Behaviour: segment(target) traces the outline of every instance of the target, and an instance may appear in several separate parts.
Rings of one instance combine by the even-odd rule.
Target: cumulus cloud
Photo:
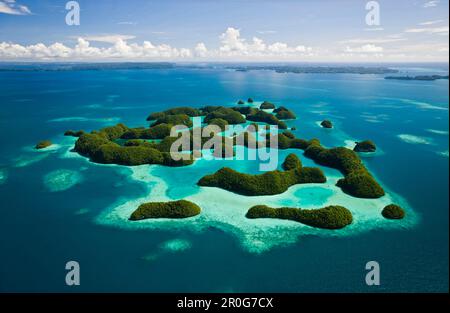
[[[278,41],[267,41],[257,37],[245,38],[238,28],[228,27],[218,38],[218,44],[198,42],[191,48],[174,47],[168,44],[148,41],[137,42],[135,36],[119,34],[81,36],[76,38],[72,44],[64,42],[46,43],[40,43],[25,45],[13,42],[0,42],[0,60],[39,60],[72,61],[106,61],[110,60],[131,61],[195,60],[208,61],[291,61],[315,60],[326,61],[352,60],[356,58],[363,61],[379,58],[386,60],[439,60],[448,58],[448,42],[442,42],[441,37],[436,43],[428,42],[419,45],[405,38],[406,32],[381,37],[367,38],[357,38],[331,43],[327,46],[313,48],[304,44],[295,44]],[[448,26],[444,28],[425,27],[409,30],[409,34],[416,33],[443,33],[448,30]],[[426,31],[417,29],[427,29]]]
[[[17,44],[4,42],[0,43],[0,58],[5,59],[45,59],[43,60],[58,59],[91,60],[106,59],[147,59],[186,58],[191,57],[191,53],[189,49],[182,48],[178,49],[165,44],[155,45],[149,41],[145,41],[140,45],[135,43],[129,44],[124,40],[120,38],[115,41],[110,47],[93,47],[88,40],[81,37],[77,39],[77,44],[72,48],[60,43],[55,43],[48,46],[42,43],[34,45],[24,46]]]
[[[0,13],[12,15],[29,15],[33,13],[31,11],[27,6],[19,4],[14,0],[2,0],[4,1],[0,1]]]
[[[290,58],[311,56],[313,52],[313,48],[302,45],[292,46],[282,42],[275,42],[270,44],[265,42],[261,38],[253,37],[250,41],[242,37],[239,29],[230,27],[219,37],[222,45],[216,50],[207,50],[206,47],[202,46],[202,55],[205,57],[216,57],[225,59],[230,58],[239,58],[243,59],[256,58]]]
[[[208,53],[208,49],[207,49],[205,44],[201,42],[196,45],[194,49],[195,55],[199,57],[206,57],[207,53]]]

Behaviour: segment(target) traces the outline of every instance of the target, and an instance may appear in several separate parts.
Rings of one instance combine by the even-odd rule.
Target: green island
[[[301,163],[297,156],[291,154],[286,159],[282,166],[288,170],[282,171],[269,171],[259,175],[253,175],[238,172],[230,168],[225,167],[213,174],[204,176],[198,182],[199,186],[217,187],[243,195],[249,196],[272,195],[283,193],[291,186],[298,184],[313,183],[326,183],[326,178],[321,169],[317,168],[302,167]]]
[[[325,121],[322,121],[320,125],[324,128],[330,129],[334,127],[333,126],[332,122],[328,120],[323,120]]]
[[[277,125],[279,129],[287,129],[287,124],[286,126],[285,122],[281,121],[274,115],[261,110],[259,110],[254,113],[253,113],[246,115],[246,119],[249,121],[258,122],[262,122],[271,125]]]
[[[273,112],[277,114],[274,116],[280,120],[289,120],[296,119],[296,115],[291,111],[287,109],[277,109]]]
[[[405,212],[400,206],[393,204],[389,204],[391,205],[387,205],[382,211],[382,215],[387,219],[403,219],[405,216]]]
[[[201,210],[199,206],[192,202],[185,200],[177,200],[179,201],[161,202],[150,202],[141,204],[130,216],[129,220],[134,221],[142,220],[152,218],[174,218],[176,219],[192,217],[200,214]]]
[[[353,150],[356,152],[375,152],[376,150],[376,146],[373,141],[368,140],[364,140],[366,141],[356,142],[356,145]]]
[[[41,141],[35,145],[35,149],[39,150],[42,149],[49,147],[54,144],[49,140],[44,140],[42,141]]]
[[[266,101],[265,101],[260,105],[260,109],[265,110],[274,109],[276,108],[274,104],[270,102]]]
[[[305,150],[305,156],[309,157],[314,160],[319,164],[337,169],[345,176],[337,182],[337,186],[350,195],[360,198],[379,198],[385,195],[383,188],[381,187],[369,172],[355,152],[344,147],[340,147],[328,149],[321,146],[320,142],[317,140],[312,140]]]
[[[245,216],[250,219],[263,218],[269,218],[289,220],[295,221],[313,227],[327,229],[341,229],[352,223],[353,219],[351,212],[347,208],[340,206],[329,206],[319,209],[308,210],[304,209],[284,207],[280,208],[272,208],[265,205],[258,205],[250,208]]]
[[[85,133],[84,132],[83,130],[76,131],[72,130],[67,130],[64,134],[64,136],[80,137],[80,136]]]
[[[209,125],[216,125],[223,129],[228,125],[250,122],[259,129],[263,125],[255,123],[264,123],[266,129],[271,125],[278,125],[280,129],[287,129],[286,124],[275,116],[279,113],[291,111],[284,107],[277,108],[271,113],[249,106],[230,107],[216,106],[206,106],[201,108],[179,107],[150,114],[147,119],[150,123],[149,127],[130,128],[123,124],[103,128],[89,133],[82,131],[66,131],[67,135],[78,137],[73,150],[97,163],[125,165],[130,166],[148,164],[155,164],[174,167],[191,165],[195,160],[191,136],[191,144],[187,151],[179,151],[179,153],[188,154],[189,158],[175,161],[170,154],[170,147],[181,135],[170,137],[171,129],[176,122],[187,127],[192,126],[191,117],[204,117],[202,127]],[[276,134],[266,132],[266,142],[258,142],[267,148],[277,135],[278,149],[299,149],[304,151],[304,156],[313,160],[318,164],[339,170],[345,176],[336,183],[344,192],[352,196],[362,198],[380,198],[386,193],[366,168],[356,152],[343,147],[329,148],[323,147],[318,139],[308,140],[297,138],[291,131],[286,131]],[[319,168],[302,167],[299,158],[289,155],[282,166],[285,171],[273,171],[258,175],[251,175],[237,172],[229,168],[224,168],[211,175],[206,175],[197,183],[202,186],[212,186],[247,195],[263,195],[283,193],[290,186],[301,183],[323,183],[327,180]],[[257,147],[255,138],[250,131],[233,137],[231,142],[232,146],[240,144],[239,137],[244,136],[243,145],[249,148]],[[222,151],[215,149],[213,154],[220,157],[230,144],[230,140],[226,141],[224,136],[220,136],[223,144]],[[202,144],[219,135],[210,134],[209,137],[202,137]],[[193,129],[188,130],[192,135]]]

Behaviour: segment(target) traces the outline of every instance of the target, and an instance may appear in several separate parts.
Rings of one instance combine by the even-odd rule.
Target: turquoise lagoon
[[[448,291],[448,81],[423,82],[385,80],[380,75],[302,74],[281,74],[270,71],[238,72],[221,68],[191,69],[179,67],[167,70],[66,71],[62,72],[1,72],[0,138],[3,146],[0,161],[0,194],[2,199],[0,291],[116,291],[293,292]],[[226,166],[248,173],[258,173],[259,163],[254,161],[199,160],[192,166],[177,168],[154,166],[130,167],[94,164],[70,151],[75,140],[61,135],[68,129],[92,130],[119,122],[132,126],[146,125],[145,118],[149,113],[176,106],[232,105],[239,99],[248,97],[274,102],[292,109],[299,119],[287,123],[296,127],[295,136],[302,138],[318,138],[327,146],[351,146],[356,140],[373,139],[379,148],[376,153],[362,156],[364,162],[389,193],[385,197],[375,200],[357,199],[344,194],[333,185],[342,175],[333,169],[322,167],[329,179],[325,185],[296,185],[280,196],[246,197],[215,188],[200,188],[196,184],[199,178]],[[316,208],[331,204],[345,205],[353,212],[355,221],[347,228],[338,231],[320,230],[289,221],[267,220],[247,220],[244,213],[254,204]],[[128,222],[127,217],[141,202],[186,199],[199,203],[203,210],[200,216],[178,221],[167,220]],[[81,286],[74,288],[64,286],[65,262],[77,260],[81,267]],[[406,207],[407,215],[403,221],[386,221],[380,214],[382,207],[392,201]],[[380,287],[365,286],[365,264],[372,260],[379,261],[382,272]],[[317,166],[299,150],[279,150],[279,164],[288,153],[296,153],[306,166]],[[41,151],[34,151],[33,145],[41,139],[51,139],[56,145]],[[335,126],[332,130],[322,129],[316,124],[324,119],[331,119]],[[441,69],[439,65],[427,68],[431,74]],[[400,71],[414,71],[406,65]]]

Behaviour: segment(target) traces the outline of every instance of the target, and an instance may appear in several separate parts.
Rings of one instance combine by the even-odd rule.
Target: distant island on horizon
[[[131,69],[135,70],[187,68],[194,69],[221,68],[231,70],[241,71],[262,70],[271,70],[280,73],[325,74],[389,74],[398,73],[398,70],[383,66],[362,66],[358,64],[352,65],[319,65],[315,64],[307,65],[282,65],[275,63],[270,64],[242,65],[241,63],[229,64],[217,63],[189,64],[165,62],[95,62],[91,63],[83,62],[51,63],[0,63],[0,71],[61,71],[84,70],[118,70]]]
[[[394,68],[387,64],[383,66],[379,65],[363,65],[359,63],[342,65],[338,63],[328,63],[320,64],[316,63],[308,64],[293,64],[279,63],[275,62],[266,64],[258,63],[253,64],[236,62],[236,63],[187,63],[165,62],[44,62],[0,62],[0,72],[34,72],[83,71],[120,70],[148,70],[175,69],[179,68],[184,69],[214,69],[233,70],[237,72],[260,71],[273,71],[277,73],[312,74],[352,74],[363,75],[370,74],[374,75],[393,74],[401,73],[401,69]],[[443,79],[448,79],[448,75],[427,74],[429,75],[423,75],[411,76],[407,75],[399,76],[386,76],[385,79],[392,80],[402,80],[433,81]]]
[[[418,76],[389,76],[385,77],[385,79],[394,80],[405,80],[409,81],[413,80],[420,81],[433,81],[442,79],[446,80],[450,79],[448,75],[445,76],[441,75],[420,75]]]

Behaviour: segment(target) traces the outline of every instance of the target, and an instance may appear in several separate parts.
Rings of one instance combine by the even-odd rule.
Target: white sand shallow
[[[38,162],[48,157],[50,155],[46,153],[40,153],[42,154],[26,155],[21,155],[13,159],[13,166],[19,168],[25,167]]]
[[[49,191],[53,192],[57,192],[64,191],[71,188],[82,181],[82,176],[78,172],[70,170],[63,169],[59,169],[51,172],[44,176],[43,180],[46,187]]]
[[[434,134],[443,135],[449,135],[449,131],[439,130],[431,129],[427,129],[427,131]]]
[[[356,141],[351,139],[348,139],[344,141],[344,147],[345,147],[352,150],[354,149],[356,145]]]
[[[132,167],[131,179],[143,182],[149,186],[149,193],[142,198],[126,200],[115,204],[98,216],[96,220],[100,224],[133,229],[143,228],[173,230],[185,229],[200,232],[210,227],[215,227],[231,233],[237,237],[245,250],[255,253],[260,253],[275,247],[294,243],[302,236],[306,235],[329,236],[347,236],[379,228],[404,228],[413,226],[416,222],[417,217],[404,200],[392,194],[388,194],[380,199],[358,199],[345,194],[334,185],[339,177],[328,177],[327,184],[309,184],[293,186],[283,194],[270,196],[249,197],[235,194],[218,188],[206,187],[201,187],[198,193],[185,198],[198,204],[202,209],[202,213],[194,217],[180,220],[164,219],[133,221],[128,221],[129,216],[141,203],[151,201],[163,201],[176,200],[166,197],[167,185],[161,178],[152,175],[152,171],[156,166],[145,166]],[[293,198],[300,203],[300,207],[307,209],[318,208],[306,205],[310,199],[296,199],[295,192],[303,188],[310,188],[316,186],[326,188],[332,191],[332,195],[326,199],[325,205],[343,205],[351,211],[354,217],[354,223],[341,230],[328,230],[318,229],[290,221],[271,219],[257,219],[251,220],[244,217],[247,211],[252,205],[263,204],[275,207],[283,206],[282,202]],[[395,203],[402,205],[407,210],[407,217],[400,221],[385,220],[381,215],[381,211],[386,204]]]
[[[424,137],[408,134],[401,134],[397,136],[399,139],[407,143],[412,144],[422,144],[429,145],[433,144],[433,142],[430,138]]]
[[[117,123],[121,119],[117,117],[100,118],[96,118],[84,117],[75,116],[73,117],[64,117],[52,119],[47,122],[89,122],[108,123]]]
[[[192,245],[190,241],[184,239],[180,239],[178,238],[176,239],[170,240],[163,242],[160,246],[161,249],[168,252],[178,252],[185,251],[190,249]]]

